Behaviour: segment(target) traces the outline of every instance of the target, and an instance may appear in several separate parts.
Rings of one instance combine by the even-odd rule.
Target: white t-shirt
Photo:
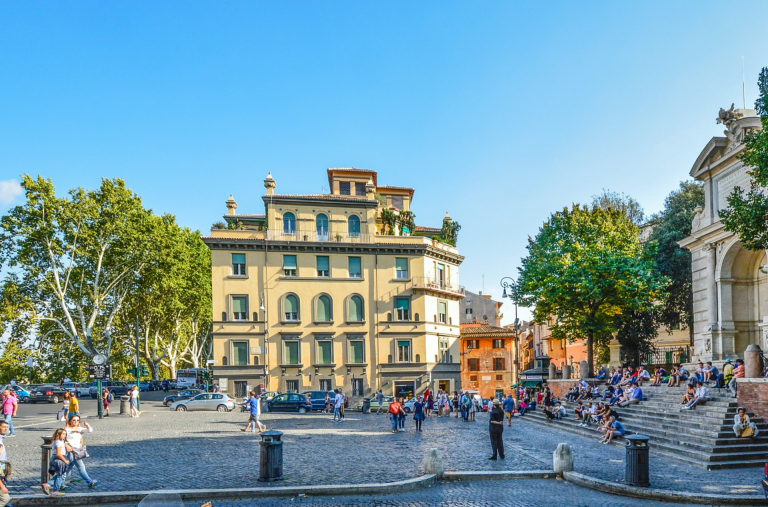
[[[65,456],[66,456],[67,452],[66,453],[65,442],[62,440],[54,440],[52,443],[52,457],[55,457],[54,458],[58,456],[57,449],[61,447],[61,454]]]
[[[132,391],[131,392],[131,398],[136,399],[138,398],[139,394],[138,390],[134,390]]]
[[[640,376],[643,378],[648,379],[650,379],[650,374],[648,371],[648,370],[643,369],[639,375]]]
[[[336,394],[335,399],[334,407],[336,408],[340,408],[343,404],[344,396],[340,393],[338,394]]]
[[[0,437],[0,461],[7,461],[7,452],[6,448],[3,443],[3,439],[1,435]]]
[[[69,399],[65,399],[64,401],[63,399],[63,408],[66,410],[68,410],[70,402],[70,400]]]
[[[65,430],[67,434],[66,441],[67,444],[76,449],[81,449],[83,441],[82,438],[82,432],[87,431],[92,432],[92,429],[88,430],[87,428],[79,426],[74,428],[67,426]]]

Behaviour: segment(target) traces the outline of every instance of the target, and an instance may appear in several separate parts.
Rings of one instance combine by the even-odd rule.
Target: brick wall
[[[749,412],[768,421],[768,379],[764,378],[741,378],[737,380],[737,399],[739,406],[742,406]]]
[[[569,379],[565,380],[548,380],[547,384],[552,393],[557,397],[555,398],[561,399],[576,385],[580,383],[580,379]]]

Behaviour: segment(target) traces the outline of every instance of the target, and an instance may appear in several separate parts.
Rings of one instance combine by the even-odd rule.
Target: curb
[[[436,475],[425,475],[420,477],[391,483],[379,483],[348,485],[295,486],[227,489],[164,490],[150,491],[110,492],[99,494],[74,493],[54,498],[42,495],[33,495],[13,496],[12,501],[14,507],[80,506],[97,505],[101,504],[138,503],[150,494],[179,494],[184,501],[205,501],[221,499],[239,499],[309,495],[317,496],[334,495],[364,495],[411,491],[425,485],[433,485],[437,480]]]
[[[653,500],[670,503],[683,504],[727,505],[750,506],[768,506],[768,500],[765,496],[749,495],[741,496],[684,492],[673,490],[656,490],[617,483],[598,479],[575,472],[563,472],[563,479],[571,483],[594,490],[606,493],[630,497]]]
[[[558,477],[553,470],[532,470],[530,471],[445,471],[441,478],[443,480],[501,480],[528,479],[553,479]]]

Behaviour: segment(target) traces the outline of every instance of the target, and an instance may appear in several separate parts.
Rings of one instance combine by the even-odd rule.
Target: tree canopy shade
[[[761,250],[768,249],[768,195],[764,192],[768,184],[768,67],[763,67],[758,80],[759,97],[755,103],[755,107],[761,119],[761,129],[747,132],[744,138],[745,149],[738,158],[750,169],[748,173],[752,178],[749,191],[745,193],[740,187],[736,187],[728,199],[729,207],[719,212],[720,217],[726,229],[738,235],[743,247],[752,250]]]
[[[553,316],[558,317],[551,330],[553,338],[586,339],[590,375],[594,367],[593,346],[595,340],[608,341],[612,332],[617,331],[622,314],[651,309],[666,285],[666,280],[655,271],[653,263],[653,247],[643,247],[639,239],[639,229],[623,211],[610,207],[574,205],[551,215],[534,238],[529,238],[528,255],[523,260],[520,270],[519,291],[522,305],[534,307],[534,319],[541,323]]]

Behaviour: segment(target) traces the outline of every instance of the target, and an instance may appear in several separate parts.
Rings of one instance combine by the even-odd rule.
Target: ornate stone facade
[[[694,301],[694,340],[693,361],[721,360],[739,357],[749,344],[757,343],[765,350],[768,345],[768,289],[765,272],[761,269],[766,263],[766,252],[745,250],[735,235],[725,230],[719,218],[719,211],[727,207],[727,198],[737,186],[747,191],[750,181],[747,169],[738,158],[743,149],[742,139],[747,130],[761,127],[755,110],[735,109],[721,109],[716,122],[726,125],[725,136],[712,138],[702,151],[689,173],[694,179],[703,182],[705,190],[705,205],[697,211],[692,223],[692,234],[679,244],[691,251]]]

